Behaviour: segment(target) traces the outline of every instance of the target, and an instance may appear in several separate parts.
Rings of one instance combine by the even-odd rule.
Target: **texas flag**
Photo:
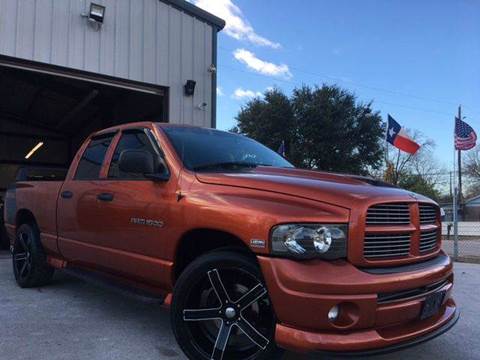
[[[412,154],[416,153],[420,147],[414,140],[409,137],[405,129],[388,114],[387,141],[388,142],[403,151]]]

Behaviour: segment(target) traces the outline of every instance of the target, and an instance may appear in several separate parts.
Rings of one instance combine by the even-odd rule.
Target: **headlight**
[[[288,256],[304,259],[318,258],[331,259],[336,259],[346,257],[347,251],[348,225],[344,224],[287,224],[276,226],[272,229],[271,242],[273,255]]]

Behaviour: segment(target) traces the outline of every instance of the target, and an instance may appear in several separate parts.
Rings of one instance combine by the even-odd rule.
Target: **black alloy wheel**
[[[14,270],[16,274],[20,281],[25,281],[29,277],[32,270],[32,265],[31,244],[32,240],[26,232],[19,231],[17,235],[17,240],[13,250],[13,254]]]
[[[274,312],[258,267],[252,259],[241,254],[229,252],[214,252],[203,256],[190,265],[177,282],[172,307],[172,320],[174,332],[181,347],[190,359],[235,360],[275,359],[279,352],[274,342],[275,323]]]
[[[16,235],[16,240],[14,244],[12,253],[13,269],[16,281],[19,286],[23,288],[42,286],[49,283],[54,273],[54,269],[47,264],[47,259],[41,244],[38,230],[35,225],[27,224],[23,224],[18,229]]]

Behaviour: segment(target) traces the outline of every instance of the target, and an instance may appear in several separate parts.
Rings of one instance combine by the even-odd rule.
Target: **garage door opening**
[[[12,183],[19,168],[24,166],[68,167],[74,155],[84,140],[90,133],[108,127],[128,122],[143,121],[167,122],[168,116],[168,88],[158,87],[80,73],[67,73],[55,68],[9,64],[0,61],[0,210],[6,188]]]
[[[132,84],[115,82],[110,79],[96,78],[83,79],[77,74],[69,76],[65,74],[57,75],[50,71],[33,70],[0,65],[0,192],[4,190],[13,179],[18,167],[27,165],[61,167],[68,166],[80,145],[90,133],[107,127],[133,121],[152,121],[165,122],[167,118],[167,89],[159,87],[137,87]],[[42,145],[27,158],[28,154],[40,144]]]

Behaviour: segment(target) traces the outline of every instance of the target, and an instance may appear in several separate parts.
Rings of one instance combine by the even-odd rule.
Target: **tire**
[[[188,266],[177,281],[172,300],[171,315],[172,328],[178,343],[188,358],[192,360],[253,360],[280,359],[283,351],[276,347],[274,339],[276,321],[272,305],[259,267],[252,258],[241,253],[221,250],[209,253],[200,257]]]
[[[17,284],[22,288],[40,287],[49,284],[54,274],[54,269],[48,265],[46,255],[41,244],[38,228],[34,225],[30,224],[22,224],[17,230],[15,242],[12,255],[13,270]]]

